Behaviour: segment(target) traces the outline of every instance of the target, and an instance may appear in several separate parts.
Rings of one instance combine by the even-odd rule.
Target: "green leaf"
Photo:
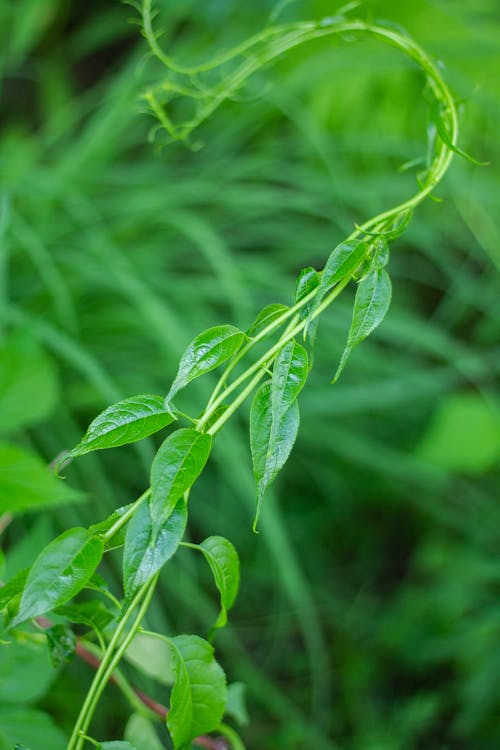
[[[12,703],[30,703],[42,698],[47,691],[52,681],[56,675],[51,668],[48,652],[45,644],[32,643],[28,642],[19,643],[14,641],[0,647],[0,707]]]
[[[82,498],[81,494],[70,487],[62,480],[55,477],[49,469],[35,453],[24,448],[0,442],[0,513],[10,512],[15,514],[25,511],[37,510],[46,507],[63,503],[76,501]]]
[[[199,546],[209,565],[213,575],[215,583],[220,594],[220,602],[221,610],[213,629],[223,627],[227,621],[227,613],[234,603],[239,587],[239,560],[237,552],[232,543],[222,536],[211,536],[204,540]]]
[[[353,348],[367,337],[383,320],[390,304],[392,291],[390,279],[384,268],[376,268],[362,278],[358,285],[355,298],[351,324],[346,346],[342,355],[341,360],[332,382],[336,382],[344,367],[349,355]]]
[[[76,457],[92,451],[115,447],[135,442],[151,435],[162,429],[174,420],[174,416],[165,409],[162,397],[154,395],[139,395],[125,399],[110,406],[95,418],[90,425],[84,437],[70,453],[70,457]]]
[[[86,529],[77,527],[69,530],[58,537],[45,548],[36,559],[29,573],[20,603],[19,612],[10,625],[14,626],[28,619],[41,615],[66,602],[78,593],[85,585],[94,572],[102,557],[103,551],[103,542],[99,537],[90,535]]]
[[[212,439],[210,435],[201,433],[191,428],[182,428],[172,433],[161,445],[154,459],[151,470],[151,495],[150,508],[155,532],[160,528],[175,506],[178,500],[192,485],[203,469],[210,453]]]
[[[6,707],[0,708],[0,748],[10,748],[18,744],[22,746],[31,747],[35,750],[65,750],[67,743],[65,736],[48,715],[40,711],[30,708]]]
[[[71,629],[67,626],[62,624],[58,624],[49,628],[45,631],[49,648],[50,659],[53,667],[57,668],[70,661],[74,658],[76,646],[76,641],[75,636]]]
[[[260,311],[248,330],[247,334],[250,338],[254,338],[268,326],[290,309],[287,306],[282,304],[274,303],[265,307]]]
[[[364,240],[357,239],[344,242],[335,247],[329,257],[321,274],[321,278],[316,295],[314,297],[308,313],[307,322],[304,334],[305,336],[312,321],[312,316],[322,301],[328,291],[337,283],[354,272],[360,264],[367,250],[367,246]]]
[[[275,361],[271,383],[271,409],[273,430],[276,431],[285,413],[296,399],[305,384],[308,373],[308,356],[304,347],[292,340],[281,349]]]
[[[319,273],[312,267],[306,267],[300,271],[296,281],[295,298],[295,303],[299,302],[316,288],[318,287],[321,277]],[[314,300],[310,300],[307,304],[302,307],[299,314],[302,319],[308,317]]]
[[[156,732],[153,722],[138,713],[134,713],[130,717],[127,723],[124,734],[126,740],[139,750],[164,750]]]
[[[271,382],[268,381],[261,386],[256,393],[252,404],[250,416],[250,438],[254,477],[256,482],[257,494],[257,509],[253,526],[255,532],[260,515],[264,493],[285,463],[290,453],[297,435],[300,420],[297,400],[293,401],[290,407],[281,416],[277,424],[273,426],[273,412],[271,394]]]
[[[98,744],[98,750],[137,750],[136,747],[131,744],[127,741],[106,741]]]
[[[83,602],[63,605],[55,609],[55,613],[67,619],[71,622],[77,624],[85,625],[95,630],[100,631],[104,630],[115,617],[115,613],[103,602],[96,599]]]
[[[176,377],[165,399],[165,404],[168,406],[176,393],[194,379],[212,370],[233,356],[240,347],[246,337],[241,330],[231,325],[222,325],[208,329],[197,336],[188,346],[181,359]]]
[[[140,586],[149,581],[176,551],[182,539],[187,521],[187,508],[183,498],[181,497],[170,514],[156,533],[154,532],[149,503],[141,503],[128,525],[123,556],[123,573],[125,593],[126,597],[130,598]]]
[[[222,669],[215,660],[213,647],[207,642],[197,636],[182,635],[170,639],[175,676],[175,681],[170,700],[170,710],[167,716],[167,724],[176,750],[180,748],[189,748],[192,740],[197,736],[215,730],[223,716],[227,698],[226,678]]]
[[[124,655],[125,659],[142,673],[164,685],[172,685],[174,681],[174,676],[172,668],[172,662],[171,651],[168,644],[162,639],[160,639],[148,633],[138,632],[129,645]]]
[[[96,535],[103,535],[112,528],[116,521],[120,519],[131,507],[134,503],[129,503],[114,510],[112,514],[102,521],[89,527],[89,533]],[[114,549],[123,545],[126,531],[126,523],[109,539],[104,540],[106,550]]]
[[[11,433],[25,426],[37,423],[47,417],[56,406],[58,386],[54,368],[51,361],[33,338],[27,332],[15,332],[0,343],[0,433],[5,434]]]

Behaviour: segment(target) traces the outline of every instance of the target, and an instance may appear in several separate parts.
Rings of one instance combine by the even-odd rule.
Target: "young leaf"
[[[175,677],[175,681],[170,700],[170,710],[167,716],[167,725],[173,740],[175,750],[189,747],[193,739],[197,736],[216,729],[223,715],[227,697],[226,679],[223,671],[214,658],[212,645],[197,636],[182,635],[170,639]]]
[[[102,536],[129,510],[133,503],[129,503],[114,510],[112,514],[102,521],[92,525],[89,528],[89,533]],[[110,538],[105,540],[105,550],[114,549],[123,545],[126,531],[126,523]]]
[[[129,599],[139,587],[151,579],[156,572],[170,559],[177,549],[182,539],[185,530],[187,519],[187,511],[184,499],[180,498],[170,514],[160,527],[158,532],[154,535],[149,503],[141,503],[128,525],[125,543],[123,561],[123,572],[125,595]]]
[[[58,537],[45,548],[36,559],[28,575],[22,596],[18,613],[10,625],[14,626],[28,619],[41,615],[71,599],[83,588],[94,572],[102,557],[103,551],[103,542],[99,537],[91,535],[86,529],[77,527],[69,530]]]
[[[292,340],[285,345],[279,353],[274,364],[271,385],[271,393],[272,431],[276,431],[285,413],[297,397],[304,385],[308,374],[308,355],[303,346]]]
[[[304,333],[305,336],[312,321],[312,315],[319,306],[327,292],[337,283],[347,276],[353,273],[360,264],[366,251],[366,244],[364,240],[357,239],[344,242],[335,247],[330,255],[322,272],[318,290],[311,304]]]
[[[210,452],[212,439],[210,435],[201,433],[191,428],[182,428],[172,433],[161,445],[154,459],[151,470],[151,499],[150,503],[151,515],[155,532],[161,527],[175,506],[177,501],[192,485],[204,467]]]
[[[342,371],[349,355],[353,348],[367,337],[382,321],[390,305],[392,287],[389,276],[384,268],[377,268],[369,272],[359,283],[356,293],[351,324],[346,345],[339,365],[332,382],[336,382]]]
[[[285,463],[292,449],[299,428],[299,412],[296,399],[281,416],[277,424],[273,427],[273,412],[271,394],[271,382],[266,382],[257,390],[252,404],[250,416],[250,438],[253,468],[257,491],[257,509],[253,527],[255,532],[260,514],[265,490],[272,482]]]
[[[260,311],[248,330],[247,335],[252,338],[256,337],[260,333],[269,325],[276,320],[289,309],[286,305],[275,303],[265,307]]]
[[[154,395],[139,395],[125,399],[110,406],[106,409],[93,420],[82,440],[69,454],[72,458],[97,450],[120,446],[138,441],[155,433],[174,421],[174,416],[165,409],[162,397]]]
[[[57,668],[70,661],[74,658],[76,645],[75,635],[67,625],[58,624],[49,628],[45,631],[49,648],[50,659],[53,667]]]
[[[295,303],[299,302],[316,288],[317,288],[320,282],[320,274],[312,267],[306,267],[300,271],[296,281],[295,298]],[[309,315],[313,301],[311,299],[307,304],[300,309],[300,318],[305,318]]]
[[[165,399],[165,403],[168,407],[177,392],[183,388],[192,380],[212,370],[230,358],[240,347],[246,336],[241,330],[231,325],[222,325],[208,329],[197,336],[188,346],[181,359],[176,377]]]
[[[198,547],[204,555],[211,569],[215,583],[220,594],[220,602],[221,610],[217,620],[213,627],[213,630],[224,626],[227,621],[227,612],[233,605],[239,588],[239,559],[235,547],[225,538],[221,536],[211,536],[204,540]]]

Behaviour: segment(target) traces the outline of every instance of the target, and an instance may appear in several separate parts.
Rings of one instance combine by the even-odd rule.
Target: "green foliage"
[[[213,629],[224,627],[227,622],[227,613],[233,605],[239,588],[239,558],[235,548],[225,537],[213,536],[204,540],[199,546],[195,545],[203,554],[209,565],[216,585],[220,595],[220,604],[221,610]]]
[[[197,636],[183,635],[170,639],[175,675],[175,679],[170,702],[170,711],[167,717],[167,724],[176,749],[189,747],[192,740],[198,735],[216,729],[223,715],[227,697],[226,682],[224,672],[214,659],[212,645]]]

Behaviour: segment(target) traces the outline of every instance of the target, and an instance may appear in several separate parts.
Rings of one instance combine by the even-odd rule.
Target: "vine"
[[[29,622],[43,625],[53,649],[72,643],[66,627],[48,625],[44,615],[51,612],[67,623],[83,624],[89,631],[72,646],[98,667],[73,728],[66,750],[81,750],[87,742],[104,750],[134,750],[129,741],[100,742],[88,734],[98,701],[112,677],[136,709],[138,697],[117,668],[136,634],[143,632],[142,625],[161,570],[181,546],[202,553],[209,566],[219,593],[220,613],[206,640],[194,635],[148,634],[162,639],[170,655],[174,677],[168,710],[149,700],[149,715],[164,717],[176,750],[188,749],[193,742],[205,747],[244,747],[235,729],[223,722],[227,698],[226,676],[214,657],[213,640],[218,629],[225,625],[239,586],[238,553],[227,539],[213,535],[199,544],[183,543],[190,490],[209,459],[214,437],[243,402],[253,394],[250,418],[250,441],[257,498],[254,531],[259,523],[265,492],[287,460],[299,428],[298,397],[307,380],[317,320],[351,282],[357,283],[350,330],[334,381],[339,377],[351,351],[381,324],[391,301],[391,283],[387,270],[390,243],[404,232],[416,207],[431,194],[445,174],[457,146],[457,115],[453,98],[435,63],[407,33],[388,25],[349,18],[350,6],[334,17],[319,21],[272,26],[201,66],[183,66],[168,57],[159,44],[150,0],[145,0],[140,7],[143,32],[152,54],[164,65],[168,75],[143,94],[150,110],[169,138],[188,142],[193,131],[227,99],[234,96],[254,72],[301,44],[328,36],[351,41],[367,35],[395,47],[416,62],[423,74],[432,101],[430,111],[435,126],[431,157],[413,196],[358,226],[331,252],[321,273],[308,266],[299,273],[292,305],[270,304],[262,310],[246,332],[231,325],[216,326],[198,334],[183,353],[174,382],[166,395],[140,394],[112,405],[94,419],[80,443],[66,455],[60,466],[86,453],[128,444],[174,426],[159,448],[152,463],[150,486],[134,501],[91,528],[74,528],[61,534],[42,551],[30,569],[22,572],[0,589],[0,607],[4,614],[5,638],[30,638]],[[183,415],[174,404],[178,393],[194,380],[223,365],[223,370],[200,416]],[[96,571],[105,553],[123,547],[123,600],[116,600]],[[180,96],[193,101],[194,113],[190,119],[176,123],[171,113],[171,103]],[[68,603],[85,589],[98,591],[104,598]],[[267,342],[266,352],[255,358],[255,346]],[[208,737],[214,731],[222,740]]]

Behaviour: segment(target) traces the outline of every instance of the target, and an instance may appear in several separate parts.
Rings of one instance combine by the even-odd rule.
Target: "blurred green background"
[[[408,59],[376,42],[309,44],[256,76],[234,102],[226,103],[198,134],[205,146],[198,151],[147,139],[154,122],[145,113],[138,94],[162,72],[147,55],[133,8],[112,1],[5,0],[0,4],[1,112],[0,165],[0,479],[1,579],[15,575],[59,530],[96,521],[138,495],[147,484],[148,467],[158,441],[85,457],[70,467],[62,490],[43,465],[77,442],[90,420],[106,405],[130,394],[167,392],[181,352],[197,332],[219,322],[247,327],[262,305],[292,300],[295,274],[306,264],[321,268],[331,249],[359,223],[412,193],[416,174],[397,168],[425,152],[427,120],[422,77]],[[490,165],[482,168],[456,158],[435,201],[422,206],[391,254],[394,300],[385,322],[371,339],[354,352],[338,385],[329,386],[349,323],[351,300],[341,298],[321,321],[314,369],[301,400],[302,424],[293,456],[266,501],[259,537],[251,533],[254,495],[245,409],[219,435],[208,470],[191,500],[190,533],[196,542],[211,534],[225,534],[238,548],[242,562],[242,589],[226,631],[217,636],[218,655],[231,680],[246,683],[250,722],[241,730],[250,750],[418,750],[497,750],[500,745],[500,508],[498,500],[499,410],[500,227],[498,217],[500,9],[496,0],[368,0],[355,12],[400,23],[439,61],[461,107],[461,146]],[[75,663],[56,673],[42,652],[0,655],[0,747],[10,748],[13,714],[56,750],[61,740],[40,709],[67,733],[91,675],[86,665]],[[275,5],[269,2],[163,0],[158,24],[167,30],[161,42],[180,61],[198,61],[261,29]],[[202,565],[182,550],[165,570],[150,615],[150,625],[166,632],[203,632],[217,609],[216,595]],[[128,708],[113,687],[102,700],[95,735],[120,738]],[[338,9],[326,0],[306,0],[285,5],[282,20],[319,18]],[[182,404],[194,414],[201,408],[207,386],[193,384]],[[138,681],[164,703],[169,689],[140,677]],[[107,571],[119,595],[119,556]],[[32,692],[15,691],[22,675]]]

